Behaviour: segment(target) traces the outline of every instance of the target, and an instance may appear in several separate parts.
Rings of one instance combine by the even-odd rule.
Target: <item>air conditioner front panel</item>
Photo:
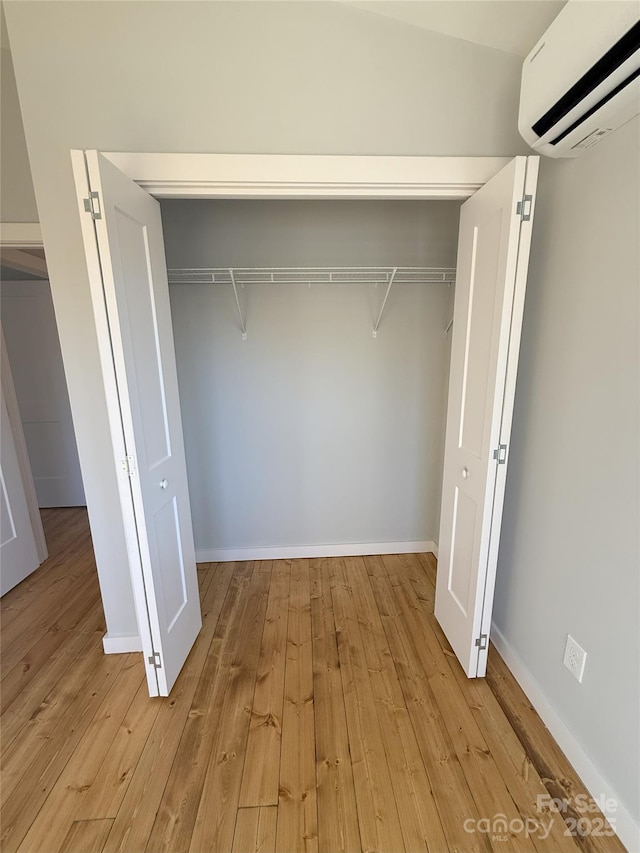
[[[570,0],[524,62],[518,127],[522,137],[538,153],[553,157],[573,157],[603,138],[640,111],[640,95],[636,76],[640,73],[640,36],[639,7],[636,2],[608,2]]]
[[[614,0],[588,0],[569,0],[543,36],[539,40],[524,61],[522,73],[522,89],[525,94],[527,115],[530,119],[530,127],[608,51],[627,32],[638,22],[638,3],[633,0],[626,2]],[[614,15],[611,7],[615,7]]]

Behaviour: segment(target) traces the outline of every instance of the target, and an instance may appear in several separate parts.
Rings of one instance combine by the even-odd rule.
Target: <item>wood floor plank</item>
[[[482,816],[488,817],[503,813],[509,825],[519,826],[517,821],[523,817],[512,799],[465,699],[426,617],[422,610],[410,577],[416,568],[408,563],[417,562],[412,555],[384,557],[384,559],[397,600],[414,638],[414,645],[423,670],[427,676],[431,690],[446,726],[457,756],[478,810]],[[535,849],[532,839],[525,832],[517,834],[505,833],[499,843],[500,849],[514,853],[532,853]]]
[[[343,559],[331,562],[331,586],[342,679],[361,840],[365,851],[404,851],[405,847],[377,714],[359,627],[359,617],[350,584],[346,576]]]
[[[106,818],[115,818],[143,749],[159,712],[161,702],[150,701],[146,680],[144,677],[139,689],[124,717],[105,757],[92,781],[88,783],[84,789],[75,814],[76,820],[91,821]]]
[[[18,637],[27,642],[31,639],[29,634],[32,624],[38,625],[41,619],[49,626],[51,613],[56,611],[56,607],[73,589],[76,583],[87,575],[86,559],[92,560],[93,552],[85,508],[41,510],[45,525],[49,556],[39,569],[11,590],[0,599],[0,623],[2,627],[3,646],[9,647]],[[97,575],[93,562],[91,566],[97,584]],[[20,657],[27,649],[23,649],[19,654]]]
[[[566,801],[568,806],[562,817],[571,819],[572,825],[584,815],[573,807],[578,795],[586,796],[590,807],[595,809],[589,813],[590,817],[601,815],[593,799],[587,795],[584,785],[560,748],[550,736],[543,722],[495,649],[491,648],[486,680],[513,730],[522,744],[551,797]],[[623,853],[624,847],[617,836],[597,835],[574,836],[575,843],[586,853]]]
[[[33,681],[23,690],[0,718],[0,741],[2,745],[2,756],[0,763],[4,774],[12,765],[22,768],[26,760],[33,757],[33,752],[46,736],[61,714],[66,712],[68,702],[72,700],[92,670],[97,656],[102,654],[102,639],[104,635],[104,615],[97,605],[76,628],[65,644],[58,649],[40,672],[37,679]]]
[[[71,825],[78,817],[78,808],[87,790],[96,779],[101,765],[106,757],[136,695],[144,690],[144,697],[148,699],[144,667],[140,654],[124,655],[125,661],[113,684],[88,726],[85,734],[53,785],[46,799],[18,849],[20,853],[37,853],[48,848],[56,849],[62,844]]]
[[[202,600],[203,592],[203,588],[209,583],[213,573],[211,568],[213,564],[209,563],[201,563],[197,564],[196,563],[198,586],[200,597]]]
[[[427,552],[429,553],[419,553],[417,556],[420,563],[428,579],[428,586],[431,591],[431,599],[434,599],[437,571],[437,559],[433,553]]]
[[[564,833],[564,822],[539,812],[537,808],[538,797],[547,793],[543,782],[510,725],[485,679],[470,679],[466,677],[456,658],[433,613],[435,597],[435,561],[432,554],[417,555],[417,566],[423,570],[422,578],[419,571],[411,570],[407,574],[423,606],[423,610],[461,691],[462,701],[471,711],[520,815],[528,827],[539,827],[531,832],[531,839],[536,849],[548,853],[562,853],[572,847],[572,842]]]
[[[239,630],[242,641],[227,666],[232,674],[222,699],[215,744],[209,758],[190,846],[192,853],[210,850],[231,850],[250,721],[250,713],[255,685],[257,667],[269,589],[270,575],[256,572],[251,578],[247,592],[247,604]]]
[[[562,853],[574,849],[565,833],[565,825],[563,820],[539,811],[537,807],[538,797],[548,793],[534,766],[515,734],[485,679],[468,679],[459,665],[452,652],[444,652],[451,657],[451,669],[459,683],[462,691],[499,769],[507,787],[523,818],[528,821],[527,826],[534,826],[536,821],[540,823],[539,829],[533,831],[531,837],[537,850],[546,853]]]
[[[378,715],[402,832],[406,849],[412,853],[423,851],[443,853],[449,849],[406,704],[364,562],[362,558],[353,558],[345,561],[346,569],[353,591],[355,605],[357,609],[371,684]]]
[[[210,659],[214,639],[225,635],[230,615],[240,604],[240,591],[237,585],[230,589],[235,564],[229,563],[215,573],[202,603],[203,627],[169,697],[161,700],[158,714],[115,818],[105,846],[105,853],[142,853],[146,848],[166,789],[171,787],[169,782],[179,745],[193,702],[195,693],[205,674],[205,665]]]
[[[290,563],[286,561],[275,561],[269,574],[263,567],[259,573],[270,575],[271,581],[253,701],[245,765],[242,780],[239,803],[240,807],[277,805],[278,801],[281,740],[290,578]]]
[[[242,851],[334,853],[418,853],[508,853],[621,853],[619,839],[603,836],[569,837],[558,814],[546,839],[513,828],[507,835],[465,831],[465,821],[503,816],[535,820],[537,797],[545,793],[572,800],[586,790],[492,647],[486,679],[467,680],[433,614],[436,559],[430,554],[364,558],[200,564],[197,569],[204,625],[169,698],[148,699],[140,654],[105,656],[100,646],[104,625],[85,509],[56,509],[43,513],[50,559],[0,601],[0,635],[7,693],[0,723],[3,814],[0,841],[4,853],[238,853]],[[282,736],[263,739],[252,721],[277,715],[280,700]],[[245,801],[273,799],[273,780],[277,778],[277,805],[243,805]]]
[[[5,625],[5,615],[2,616],[2,658],[0,666],[0,678],[4,679],[8,672],[16,665],[28,651],[51,627],[51,613],[59,614],[68,603],[70,597],[77,593],[78,587],[84,584],[98,591],[97,574],[88,570],[93,567],[93,554],[88,542],[83,553],[74,554],[72,570],[63,559],[45,568],[52,576],[47,583],[33,590],[41,593],[28,602],[21,603],[24,608],[17,617]]]
[[[2,716],[0,725],[2,748],[2,799],[6,800],[42,745],[46,743],[59,720],[69,709],[69,704],[73,702],[95,670],[96,663],[102,656],[101,640],[104,632],[103,614],[96,604],[93,609],[66,638],[35,678],[16,697]]]
[[[99,819],[101,820],[76,821],[72,824],[67,835],[57,853],[101,853],[113,822],[111,819]]]
[[[102,818],[114,818],[125,795],[140,757],[160,710],[163,700],[149,701],[145,678],[142,683],[122,722],[107,754],[92,782],[84,787],[76,812],[76,820],[91,821]],[[212,585],[215,574],[210,568],[211,564],[205,564],[200,572],[199,586],[206,615],[209,599],[209,590]]]
[[[60,719],[49,739],[37,753],[31,763],[26,767],[18,784],[4,803],[2,811],[2,832],[0,838],[0,848],[6,853],[17,849],[70,758],[82,740],[98,709],[116,682],[120,670],[127,665],[128,655],[103,656],[96,663],[90,685],[87,690],[82,691]]]
[[[455,853],[467,853],[492,850],[485,834],[465,832],[466,819],[478,821],[482,816],[478,810],[422,667],[411,630],[398,603],[384,566],[383,558],[367,559],[370,579],[398,676],[442,824],[449,847]]]
[[[314,706],[315,716],[317,796],[318,800],[318,850],[336,853],[350,853],[361,849],[354,785],[341,674],[338,653],[333,604],[331,594],[329,560],[311,560],[311,602]]]
[[[275,853],[276,837],[277,807],[254,807],[242,808],[238,810],[233,841],[232,853]]]
[[[48,628],[14,665],[7,669],[1,685],[0,700],[0,711],[4,712],[20,694],[33,680],[50,659],[57,649],[63,645],[89,611],[93,609],[99,600],[99,589],[93,578],[87,577],[69,597],[66,605],[56,611],[55,621]]]
[[[425,554],[411,555],[400,555],[401,564],[405,573],[413,587],[417,598],[422,602],[427,604],[431,609],[434,601],[435,571],[429,558],[433,558],[434,554]]]
[[[220,690],[222,663],[241,640],[239,629],[242,615],[246,606],[245,595],[251,575],[245,564],[230,564],[232,571],[223,605],[214,631],[209,625],[206,654],[198,659],[199,669],[193,673],[195,679],[192,684],[191,673],[187,673],[190,690],[181,697],[181,713],[176,722],[182,718],[182,727],[176,742],[172,746],[172,762],[166,772],[155,810],[145,834],[137,819],[136,830],[150,852],[161,851],[188,850],[195,822],[208,761],[215,740],[220,711],[220,703],[215,701],[216,691]],[[203,645],[194,650],[202,656]],[[126,847],[117,849],[125,853]],[[163,734],[160,726],[158,736]],[[145,803],[148,796],[145,791]]]
[[[315,750],[315,732],[313,694],[310,569],[308,560],[296,560],[291,563],[291,573],[286,653],[286,670],[285,674],[277,833],[277,849],[295,853],[317,853],[318,847]]]

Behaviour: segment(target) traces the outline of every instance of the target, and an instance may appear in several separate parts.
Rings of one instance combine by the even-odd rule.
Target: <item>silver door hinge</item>
[[[517,203],[517,207],[516,214],[521,216],[521,221],[530,221],[532,212],[533,200],[533,195],[527,194],[524,195],[522,200]]]
[[[484,650],[487,648],[488,638],[488,634],[481,634],[475,641],[475,646],[479,648],[479,650]]]
[[[94,191],[91,191],[88,198],[84,198],[84,205],[85,211],[91,214],[92,219],[96,220],[102,218],[102,214],[100,202],[99,193]]]
[[[506,444],[500,444],[497,449],[493,450],[493,457],[497,464],[506,464],[507,446]]]
[[[158,669],[162,668],[161,660],[159,652],[154,652],[152,655],[148,656],[148,663]]]
[[[122,470],[130,477],[135,476],[136,472],[135,464],[135,460],[133,456],[127,456],[122,460],[121,465]]]

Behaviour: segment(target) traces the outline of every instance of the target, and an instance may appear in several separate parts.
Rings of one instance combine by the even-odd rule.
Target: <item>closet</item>
[[[202,625],[195,560],[269,559],[430,549],[432,540],[409,538],[438,534],[439,557],[434,611],[468,677],[485,674],[539,158],[521,156],[501,165],[454,158],[290,158],[285,156],[159,155],[118,155],[126,171],[97,151],[72,151],[72,161],[138,625],[151,695],[168,695]],[[478,183],[468,182],[477,165],[486,174]],[[270,201],[274,188],[285,198]]]
[[[161,207],[196,554],[198,561],[303,555],[310,546],[355,546],[355,553],[429,550],[437,542],[442,480],[442,457],[459,213],[458,201],[320,200],[161,200]]]

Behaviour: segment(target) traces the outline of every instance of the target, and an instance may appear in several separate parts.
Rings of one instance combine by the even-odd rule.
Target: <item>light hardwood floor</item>
[[[2,852],[28,853],[234,853],[447,852],[623,851],[616,838],[594,835],[573,839],[560,815],[535,810],[538,795],[570,799],[585,790],[493,648],[487,679],[466,680],[433,616],[435,560],[429,555],[215,564],[198,567],[204,626],[169,699],[148,699],[141,655],[102,655],[104,625],[85,511],[52,509],[43,515],[51,556],[37,572],[5,596],[1,603]]]

